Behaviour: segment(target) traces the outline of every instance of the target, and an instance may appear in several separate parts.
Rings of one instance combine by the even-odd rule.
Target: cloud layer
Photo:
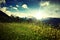
[[[10,5],[9,7],[3,7],[0,10],[1,10],[10,16],[12,14],[16,16],[19,16],[19,17],[30,17],[31,16],[31,17],[36,17],[37,18],[39,17],[39,18],[45,18],[45,17],[57,17],[57,18],[60,18],[60,5],[56,3],[56,4],[55,3],[52,3],[50,1],[41,1],[39,2],[39,10],[37,5],[38,5],[37,1],[36,4],[33,3],[30,3],[33,4],[33,6],[34,8],[31,7],[32,9],[29,8],[30,6],[25,3],[23,3],[23,4],[21,3],[21,5],[16,4],[15,6]],[[0,0],[0,3],[2,3],[2,2],[5,3],[5,0],[2,1]],[[37,6],[37,9],[35,9],[34,5]],[[32,1],[32,0],[31,1]],[[15,10],[15,11],[14,10]],[[13,11],[14,11],[14,12]]]
[[[28,8],[27,4],[23,4],[22,7],[23,8]]]

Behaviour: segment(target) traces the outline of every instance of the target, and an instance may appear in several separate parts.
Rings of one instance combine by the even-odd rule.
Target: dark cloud
[[[52,3],[60,3],[60,0],[47,0],[50,1]]]

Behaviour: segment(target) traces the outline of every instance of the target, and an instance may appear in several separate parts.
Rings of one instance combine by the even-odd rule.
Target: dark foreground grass
[[[33,23],[0,23],[0,40],[60,40],[60,30],[59,30],[52,28],[51,27],[40,23],[39,26]]]

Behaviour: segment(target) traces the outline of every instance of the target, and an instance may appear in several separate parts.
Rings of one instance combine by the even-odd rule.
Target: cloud
[[[14,8],[14,10],[19,11],[17,7],[12,7],[12,11]]]
[[[7,9],[7,7],[4,7],[0,9],[1,11],[5,12]]]
[[[24,5],[23,3],[22,8],[28,8],[28,7],[25,3]]]
[[[42,2],[41,1],[40,6],[44,7],[49,5],[51,3],[48,1],[44,2]]]
[[[21,11],[14,12],[16,11],[12,12],[8,10],[7,11],[7,7],[4,7],[0,9],[1,10],[3,11],[10,16],[12,14],[16,16],[23,17],[34,17],[35,15],[40,17],[38,18],[45,17],[60,17],[60,5],[56,4],[53,4],[47,1],[45,2],[41,2],[40,5],[42,8],[36,11],[34,10],[30,11],[30,9],[29,9],[25,12],[19,12]],[[16,5],[16,7],[10,6],[12,9],[13,11],[13,9],[18,10],[17,6],[18,7],[20,6]],[[23,4],[22,7],[23,8],[25,9],[29,7],[25,4]]]
[[[41,9],[38,10],[43,11],[43,13],[42,14],[44,14],[44,16],[46,16],[46,17],[55,17],[55,18],[60,18],[59,14],[60,15],[60,5],[59,4],[50,3],[49,1],[42,2],[40,4]],[[41,9],[43,9],[41,10]],[[41,13],[41,12],[40,13]]]
[[[5,0],[0,0],[0,3],[5,3]]]
[[[19,5],[16,5],[16,7],[19,7]]]
[[[14,6],[13,9],[17,10],[16,6],[15,8]]]
[[[0,9],[2,11],[8,15],[10,16],[12,12],[8,11],[7,8],[8,7],[4,7]]]
[[[13,15],[15,18],[17,16],[22,18],[23,17],[28,17],[30,15],[25,13],[20,12],[16,12],[6,11],[5,13],[10,16]]]
[[[19,11],[18,8],[19,7],[13,7],[11,4],[8,8],[8,10],[13,11]]]
[[[3,7],[2,9],[1,7],[1,11],[2,11],[8,15],[11,16],[12,15],[22,17],[30,17],[34,15],[32,12],[32,14],[28,13],[18,12],[20,11],[14,12],[7,10],[7,7]],[[17,9],[15,7],[12,8]]]
[[[51,5],[45,8],[45,9],[48,15],[49,13],[49,16],[54,17],[59,17],[60,13],[60,12],[55,12],[58,10],[60,11],[60,5],[55,4],[51,4]]]
[[[12,14],[12,13],[13,12],[9,11],[4,12],[9,16],[13,15]]]
[[[10,5],[9,7],[14,7]]]
[[[16,11],[18,12],[12,12],[8,10],[7,11],[7,7],[4,7],[0,9],[2,11],[8,15],[11,16],[12,15],[22,17],[26,17],[30,15],[25,13],[20,12]],[[15,7],[12,8],[17,10],[17,8]]]

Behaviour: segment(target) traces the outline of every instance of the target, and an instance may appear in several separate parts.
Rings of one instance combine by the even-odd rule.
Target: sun
[[[42,19],[43,15],[39,12],[38,12],[33,16],[37,19]]]
[[[35,18],[39,20],[43,18],[46,18],[47,16],[47,15],[41,12],[37,12],[34,16]]]

